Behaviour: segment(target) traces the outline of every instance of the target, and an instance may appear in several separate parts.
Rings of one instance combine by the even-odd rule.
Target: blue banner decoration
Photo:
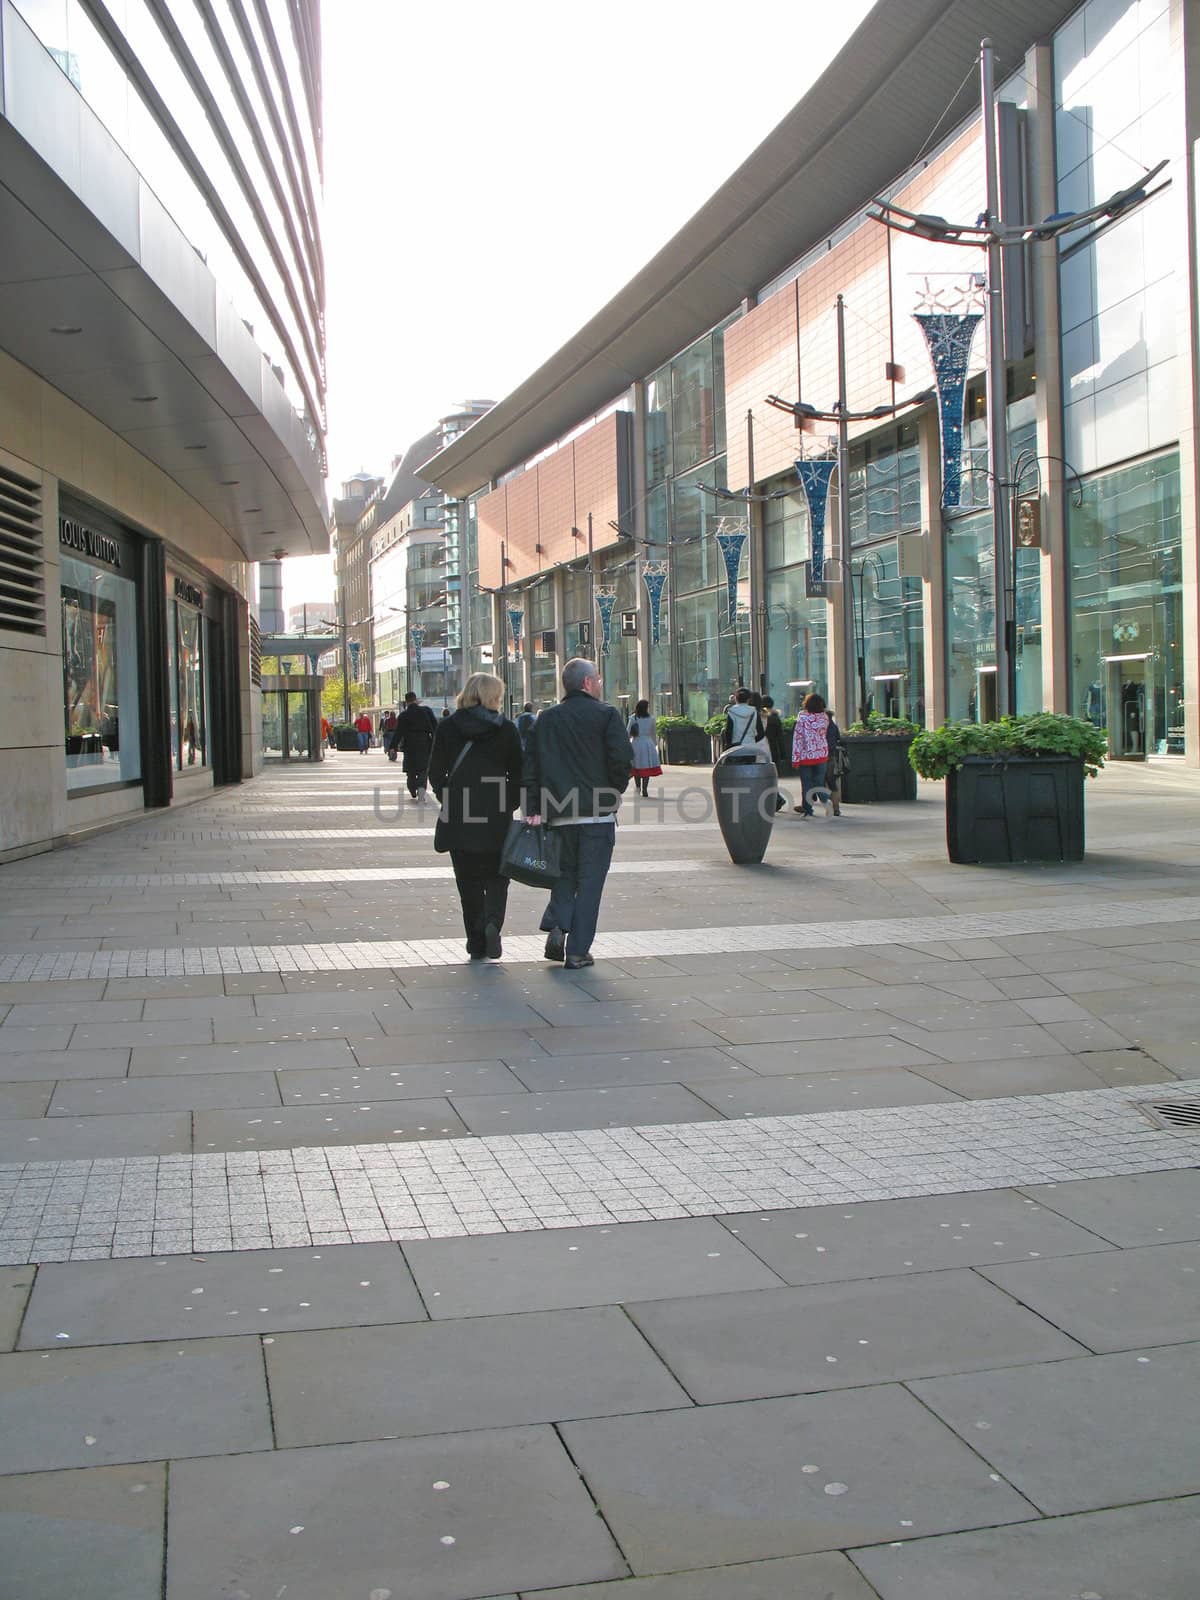
[[[419,675],[422,670],[422,647],[426,634],[426,629],[423,624],[417,623],[411,626],[409,630],[414,649],[415,669]]]
[[[656,644],[660,643],[660,620],[662,596],[667,582],[668,570],[665,562],[646,562],[643,566],[643,581],[647,591],[650,609],[652,643]]]
[[[360,641],[352,639],[348,641],[351,663],[351,672],[352,680],[358,682],[358,668],[361,645]]]
[[[509,625],[513,647],[513,654],[512,659],[519,659],[524,615],[522,606],[510,606],[507,610]]]
[[[740,519],[723,518],[719,521],[715,536],[725,565],[728,592],[727,625],[732,627],[736,623],[739,577],[742,554],[748,538],[748,522]]]
[[[923,332],[929,352],[939,399],[939,418],[942,453],[942,507],[951,508],[960,505],[962,488],[963,416],[967,371],[975,332],[983,317],[977,313],[924,313],[913,313]]]
[[[831,478],[836,467],[836,457],[822,457],[796,460],[795,466],[808,503],[811,538],[811,580],[818,585],[824,581],[826,511]]]
[[[607,657],[610,652],[613,613],[618,595],[614,586],[597,586],[595,593],[596,605],[601,619],[601,655]]]

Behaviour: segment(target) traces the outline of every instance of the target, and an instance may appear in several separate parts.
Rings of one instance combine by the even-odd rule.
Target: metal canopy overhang
[[[981,38],[990,36],[998,58],[998,82],[1019,68],[1030,44],[1049,36],[1081,0],[880,0],[805,97],[689,222],[612,300],[546,363],[450,446],[420,468],[421,476],[454,497],[472,493],[543,449],[691,342],[833,231],[905,169],[929,136],[932,124],[968,75],[946,128],[965,117],[978,101],[977,78],[969,75]]]
[[[102,134],[104,162],[81,163],[82,173],[100,168],[104,182],[84,200],[25,139],[11,103],[0,118],[0,348],[79,405],[167,474],[213,517],[251,561],[324,552],[329,546],[321,469],[297,417],[257,344],[179,229],[56,66],[38,90],[52,101],[45,114],[70,117],[81,143]],[[80,329],[68,336],[50,331],[57,325]]]

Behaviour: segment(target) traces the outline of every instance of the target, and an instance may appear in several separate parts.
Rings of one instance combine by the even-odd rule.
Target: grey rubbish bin
[[[770,838],[775,814],[778,789],[777,773],[773,761],[748,758],[739,751],[730,751],[720,758],[713,768],[713,791],[718,822],[732,861],[736,864],[758,863],[763,860]]]

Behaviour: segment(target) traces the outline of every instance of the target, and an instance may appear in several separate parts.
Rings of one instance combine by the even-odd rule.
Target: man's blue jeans
[[[561,843],[561,863],[562,875],[552,891],[550,901],[542,920],[543,932],[558,928],[566,931],[566,955],[568,959],[589,953],[595,935],[603,889],[615,845],[615,822],[559,826],[554,831]]]
[[[362,731],[358,731],[358,747],[360,753],[366,753],[368,749],[370,738],[369,733]]]

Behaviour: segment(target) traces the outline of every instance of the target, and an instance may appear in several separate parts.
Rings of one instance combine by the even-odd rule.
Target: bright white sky
[[[757,0],[747,12],[719,0],[509,0],[462,0],[443,6],[385,0],[343,0],[324,8],[325,223],[330,490],[359,469],[383,474],[392,458],[466,397],[501,399],[570,337],[678,230],[796,103],[871,7],[872,0]],[[333,597],[329,558],[285,563],[285,604]]]

